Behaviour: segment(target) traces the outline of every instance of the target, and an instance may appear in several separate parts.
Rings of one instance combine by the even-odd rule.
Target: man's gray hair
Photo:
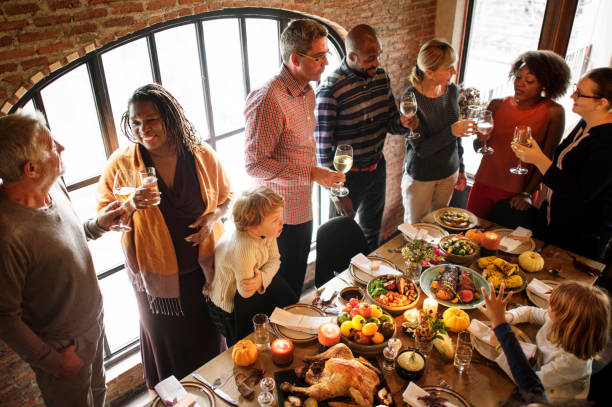
[[[46,128],[46,121],[42,113],[38,111],[33,112],[29,112],[19,109],[15,113],[0,117],[0,177],[5,182],[17,182],[22,177],[24,166],[27,161],[39,161],[45,158],[45,152],[38,143],[38,135],[40,130]]]
[[[312,42],[327,36],[328,32],[325,26],[310,19],[299,19],[291,21],[281,35],[280,45],[281,55],[284,63],[288,65],[291,54],[296,53],[306,54],[311,48]]]

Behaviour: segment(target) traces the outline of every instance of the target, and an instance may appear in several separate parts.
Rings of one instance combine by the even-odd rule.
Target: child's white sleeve
[[[233,265],[233,269],[236,281],[236,288],[239,294],[244,298],[249,298],[256,292],[247,292],[242,289],[240,281],[253,278],[255,274],[253,270],[256,265],[256,259],[255,250],[242,242],[242,245],[236,245],[234,248]]]
[[[262,287],[257,291],[260,293],[264,293],[266,289],[269,285],[276,274],[279,268],[281,263],[279,249],[278,251],[277,238],[272,238],[267,242],[269,257],[267,261],[262,265],[260,269],[262,273]]]
[[[567,352],[563,352],[556,356],[548,363],[541,366],[540,370],[536,372],[545,388],[556,387],[569,384],[585,377],[590,374],[590,370],[587,365],[588,361],[582,360]]]
[[[548,311],[540,308],[529,306],[522,306],[509,311],[508,311],[513,317],[511,324],[513,325],[526,322],[535,324],[542,325],[546,322]]]

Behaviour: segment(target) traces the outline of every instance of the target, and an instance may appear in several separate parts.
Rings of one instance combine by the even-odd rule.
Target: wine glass
[[[532,137],[531,136],[531,130],[530,126],[524,125],[517,125],[514,131],[513,142],[523,145],[527,146],[531,146]],[[510,168],[510,172],[517,175],[523,175],[528,173],[528,169],[521,166],[521,160],[519,159],[516,167]]]
[[[481,110],[478,115],[477,124],[477,131],[485,136],[483,141],[483,145],[476,151],[479,153],[485,155],[489,155],[494,153],[494,149],[486,145],[489,135],[493,129],[493,121],[492,112],[488,110]]]
[[[342,144],[337,146],[334,158],[333,164],[336,170],[343,173],[347,173],[351,169],[353,162],[353,150],[351,146],[346,144]],[[344,187],[337,188],[330,188],[330,194],[337,197],[342,197],[347,196],[349,192],[348,188]]]
[[[130,200],[135,194],[137,186],[137,177],[136,172],[129,170],[118,170],[115,174],[113,186],[113,194],[118,201],[124,203]],[[111,225],[110,230],[125,232],[133,230],[130,226],[123,224],[122,219],[118,225]]]
[[[416,113],[418,108],[416,98],[413,92],[407,92],[402,95],[400,102],[400,110],[403,116],[409,119],[413,117]],[[410,140],[414,140],[420,137],[420,133],[416,133],[410,128],[410,133],[405,137]]]

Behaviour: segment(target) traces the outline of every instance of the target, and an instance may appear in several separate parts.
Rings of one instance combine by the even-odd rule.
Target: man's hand
[[[344,183],[346,178],[344,173],[340,172],[334,171],[330,169],[322,167],[312,167],[311,172],[311,179],[315,182],[325,187],[332,188],[336,188],[341,187]]]
[[[74,345],[71,345],[58,352],[61,354],[61,360],[60,365],[53,373],[53,375],[59,378],[65,379],[70,377],[76,374],[80,370],[84,363],[82,359],[76,354]]]
[[[199,228],[197,232],[193,234],[186,237],[185,241],[193,243],[193,246],[199,245],[202,242],[209,236],[216,221],[215,215],[214,211],[206,214],[201,215],[193,224],[189,225],[190,228]]]
[[[532,202],[530,197],[522,194],[518,194],[511,198],[510,203],[510,207],[521,211],[525,211],[526,210],[531,206]]]
[[[255,276],[249,279],[244,279],[240,281],[240,285],[242,289],[247,295],[251,295],[257,291],[261,287],[263,283],[261,272],[255,265],[253,269]]]
[[[400,122],[402,126],[409,129],[414,130],[418,127],[419,123],[419,121],[417,116],[416,114],[409,118],[403,115],[400,115]]]
[[[353,206],[352,201],[349,197],[350,196],[343,196],[345,197],[340,197],[337,206],[336,204],[337,209],[340,209],[339,213],[343,216],[352,216],[356,213]]]
[[[467,185],[467,181],[466,177],[464,173],[459,173],[458,176],[455,186],[455,189],[462,191],[466,189]]]
[[[111,226],[119,224],[121,218],[127,215],[128,211],[119,201],[114,201],[109,204],[102,210],[102,214],[98,216],[97,221],[98,226],[107,231],[108,231]]]

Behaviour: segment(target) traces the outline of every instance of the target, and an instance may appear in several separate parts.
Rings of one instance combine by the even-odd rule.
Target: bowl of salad
[[[445,254],[447,261],[459,264],[467,264],[473,262],[475,258],[479,255],[479,245],[475,241],[462,235],[456,234],[447,236],[441,239],[439,247]]]
[[[372,302],[393,315],[396,315],[416,305],[419,299],[420,293],[419,289],[413,281],[402,275],[384,275],[371,279],[366,288],[366,293],[368,297]]]

